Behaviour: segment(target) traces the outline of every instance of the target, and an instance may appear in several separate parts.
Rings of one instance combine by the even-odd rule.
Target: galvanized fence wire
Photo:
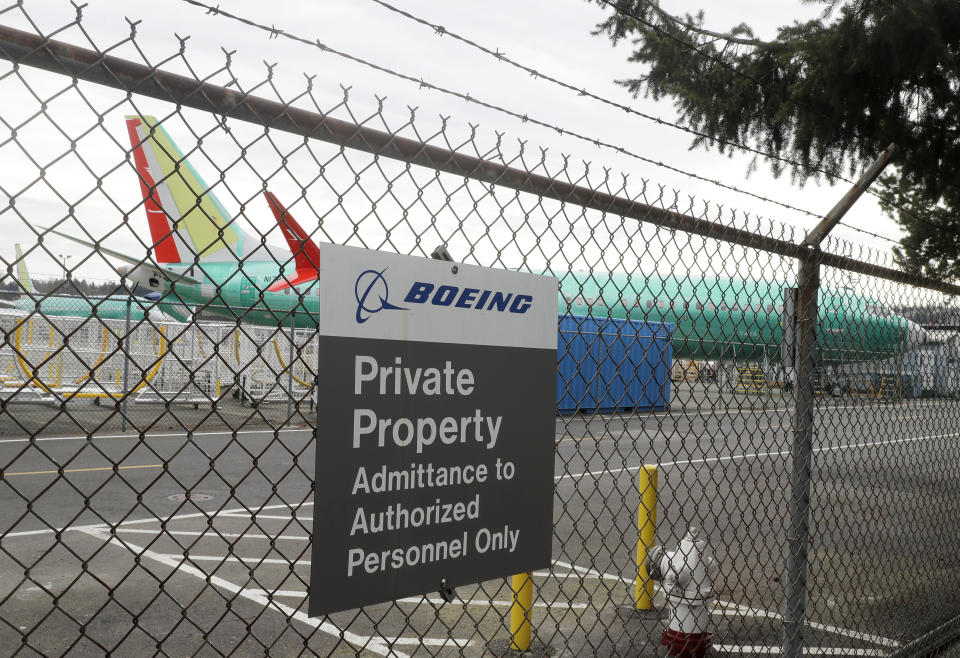
[[[434,593],[314,618],[307,616],[311,544],[326,537],[312,522],[313,499],[325,490],[314,478],[316,381],[322,377],[316,327],[319,283],[292,283],[310,239],[425,257],[442,244],[458,262],[553,275],[559,281],[553,542],[551,565],[533,574],[532,648],[567,655],[666,655],[662,637],[679,592],[664,584],[651,589],[653,611],[637,611],[648,581],[640,567],[652,542],[673,550],[692,527],[712,555],[711,589],[679,594],[701,602],[717,654],[772,653],[784,648],[820,655],[903,653],[956,635],[957,605],[957,427],[960,386],[956,286],[899,273],[882,255],[831,238],[818,253],[800,247],[797,229],[479,131],[367,104],[344,91],[334,100],[308,80],[302,93],[284,97],[271,76],[246,87],[227,62],[210,73],[192,69],[184,43],[170,58],[149,63],[132,34],[109,47],[97,46],[81,21],[44,35],[20,4],[0,13],[27,32],[0,27],[0,97],[18,99],[1,107],[2,226],[24,244],[22,257],[2,247],[7,297],[0,321],[0,645],[5,655],[131,654],[195,655],[457,655],[506,654],[517,639],[509,615],[517,600],[508,578],[459,587],[450,601]],[[820,263],[808,354],[787,338],[799,263]],[[67,281],[39,286],[19,266],[52,259],[63,264]],[[92,270],[126,280],[113,296],[95,297],[80,280]],[[188,266],[171,285],[162,265],[173,249]],[[278,225],[293,218],[305,233],[292,248]],[[653,541],[638,528],[656,509]],[[805,435],[804,400],[813,429]]]

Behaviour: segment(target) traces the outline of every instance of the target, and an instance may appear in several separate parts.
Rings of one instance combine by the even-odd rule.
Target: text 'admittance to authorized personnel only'
[[[366,494],[437,489],[509,480],[516,476],[515,464],[494,456],[490,460],[477,463],[438,465],[428,462],[413,462],[401,468],[359,466],[350,493],[358,502],[348,536],[359,537],[431,526],[455,525],[462,522],[480,520],[482,516],[482,495],[477,493],[467,499],[459,500],[437,497],[429,504],[407,506],[402,501],[374,507],[363,502]],[[449,416],[383,417],[371,408],[354,408],[351,443],[354,449],[366,447],[411,449],[418,455],[447,446],[470,443],[489,451],[497,447],[504,416],[488,414],[478,408],[468,415]],[[354,394],[365,400],[405,395],[469,397],[477,386],[475,374],[470,368],[456,367],[449,359],[439,367],[408,366],[399,355],[385,364],[373,356],[356,354],[354,365]],[[481,527],[471,531],[458,531],[445,538],[421,544],[371,551],[357,546],[348,548],[346,569],[348,578],[358,572],[373,573],[493,551],[514,551],[518,545],[520,530],[505,525],[497,528]]]

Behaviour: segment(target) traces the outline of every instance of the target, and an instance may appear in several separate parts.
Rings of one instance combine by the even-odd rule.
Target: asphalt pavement
[[[459,588],[452,603],[432,594],[314,619],[305,615],[311,541],[323,541],[323,531],[312,527],[314,449],[309,411],[291,420],[283,404],[253,410],[232,402],[211,420],[208,409],[186,411],[208,421],[189,433],[154,422],[144,435],[106,431],[89,435],[63,431],[49,421],[31,437],[8,419],[1,420],[0,455],[0,655],[98,655],[109,649],[119,655],[154,653],[159,645],[167,655],[292,655],[308,650],[320,655],[508,654],[510,589],[505,579]],[[771,653],[781,644],[786,523],[790,486],[792,411],[783,395],[713,395],[690,388],[677,391],[672,411],[563,417],[556,421],[553,567],[535,574],[534,646],[553,655],[662,655],[663,599],[659,592],[653,614],[631,611],[636,565],[637,471],[645,464],[659,465],[658,542],[671,547],[693,525],[717,559],[712,626],[716,654]],[[823,397],[818,400],[811,506],[807,641],[825,655],[883,655],[958,613],[960,581],[957,517],[960,428],[955,426],[956,400],[894,401]],[[80,425],[104,411],[79,409],[68,422]]]

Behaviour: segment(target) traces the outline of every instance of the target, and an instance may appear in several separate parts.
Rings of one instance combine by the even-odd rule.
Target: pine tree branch
[[[648,4],[663,20],[672,22],[688,30],[707,36],[733,43],[754,47],[760,47],[769,46],[771,43],[756,39],[739,37],[729,33],[718,33],[689,23],[667,12],[661,8],[656,0],[647,0]]]

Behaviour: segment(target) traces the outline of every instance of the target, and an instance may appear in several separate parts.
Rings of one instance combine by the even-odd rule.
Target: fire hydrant
[[[668,655],[684,658],[703,658],[712,644],[713,634],[707,631],[710,617],[710,608],[714,595],[711,577],[715,559],[703,555],[706,545],[705,540],[696,540],[698,528],[690,527],[687,534],[681,540],[676,550],[667,553],[663,546],[654,546],[649,550],[647,558],[647,572],[653,580],[661,581],[670,610],[670,620],[662,635],[662,643],[668,647]]]

